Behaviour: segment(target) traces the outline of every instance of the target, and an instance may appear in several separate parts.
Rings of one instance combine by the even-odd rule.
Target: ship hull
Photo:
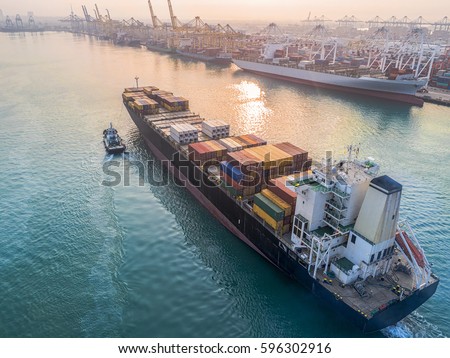
[[[369,96],[393,101],[402,102],[417,106],[423,106],[423,99],[416,97],[415,93],[425,84],[420,81],[400,81],[370,78],[368,77],[350,77],[293,68],[233,59],[233,63],[243,70],[260,75],[315,87],[320,88],[335,90],[352,94]]]
[[[176,50],[172,48],[162,47],[157,45],[147,44],[146,43],[146,48],[150,51],[154,51],[156,52],[172,54],[176,53]]]
[[[263,222],[259,220],[209,180],[207,175],[203,172],[192,162],[185,158],[163,137],[146,123],[141,117],[126,106],[129,113],[144,139],[146,144],[158,160],[163,162],[178,180],[182,182],[193,196],[221,223],[232,233],[244,242],[281,271],[311,291],[314,295],[327,302],[327,306],[353,323],[364,332],[368,333],[376,331],[396,323],[414,310],[433,295],[437,287],[437,283],[419,291],[403,300],[392,304],[387,308],[368,319],[340,300],[336,299],[335,295],[311,276],[306,268],[297,259],[295,253],[281,243]]]
[[[232,61],[231,58],[219,57],[209,56],[201,54],[182,51],[177,49],[176,53],[180,55],[191,59],[218,64],[222,64],[224,65],[231,64]]]

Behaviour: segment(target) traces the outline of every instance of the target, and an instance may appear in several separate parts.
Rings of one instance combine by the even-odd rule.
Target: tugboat
[[[105,147],[106,151],[110,154],[115,154],[124,152],[124,151],[126,147],[121,138],[118,134],[116,129],[112,127],[112,123],[111,122],[109,128],[105,129],[103,132],[103,140]]]

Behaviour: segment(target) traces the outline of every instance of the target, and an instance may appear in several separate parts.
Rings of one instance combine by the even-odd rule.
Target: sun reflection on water
[[[240,83],[232,86],[233,90],[237,91],[237,97],[240,103],[237,106],[237,112],[242,131],[247,133],[262,132],[266,132],[265,127],[267,123],[266,119],[270,115],[272,111],[266,107],[265,100],[265,93],[256,82],[242,81]]]

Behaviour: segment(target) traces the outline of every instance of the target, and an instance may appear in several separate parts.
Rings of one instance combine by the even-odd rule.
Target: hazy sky
[[[450,15],[450,0],[431,0],[423,1],[413,0],[407,1],[381,0],[238,0],[171,0],[175,14],[181,21],[187,21],[199,15],[206,22],[219,19],[228,20],[260,20],[277,22],[284,21],[292,22],[306,19],[310,11],[311,17],[324,15],[329,18],[335,20],[347,15],[353,15],[362,20],[369,20],[377,15],[383,18],[407,16],[412,19],[422,16],[429,21],[436,21]],[[105,14],[105,9],[109,10],[112,18],[117,20],[128,19],[132,17],[150,22],[150,18],[147,0],[14,0],[0,0],[0,7],[4,15],[14,16],[18,13],[25,16],[28,11],[33,11],[36,18],[40,16],[59,16],[63,17],[69,15],[72,6],[74,12],[80,16],[82,15],[81,5],[86,5],[89,13],[94,17],[93,4],[97,3],[101,14]],[[152,0],[152,4],[156,14],[161,20],[168,20],[169,12],[166,0]]]

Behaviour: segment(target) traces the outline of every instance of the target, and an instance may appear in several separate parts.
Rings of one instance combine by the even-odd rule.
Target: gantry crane
[[[164,26],[163,24],[154,13],[152,5],[150,0],[148,0],[148,4],[151,16],[152,24],[154,29],[162,28]]]
[[[10,17],[7,14],[6,19],[6,27],[9,28],[13,28],[14,26],[14,25]]]
[[[19,14],[17,14],[15,20],[17,28],[23,28],[23,22]]]
[[[170,0],[166,0],[168,1],[169,10],[171,21],[172,26],[173,30],[179,29],[179,28],[183,27],[183,24],[181,22],[174,14],[171,2]]]

